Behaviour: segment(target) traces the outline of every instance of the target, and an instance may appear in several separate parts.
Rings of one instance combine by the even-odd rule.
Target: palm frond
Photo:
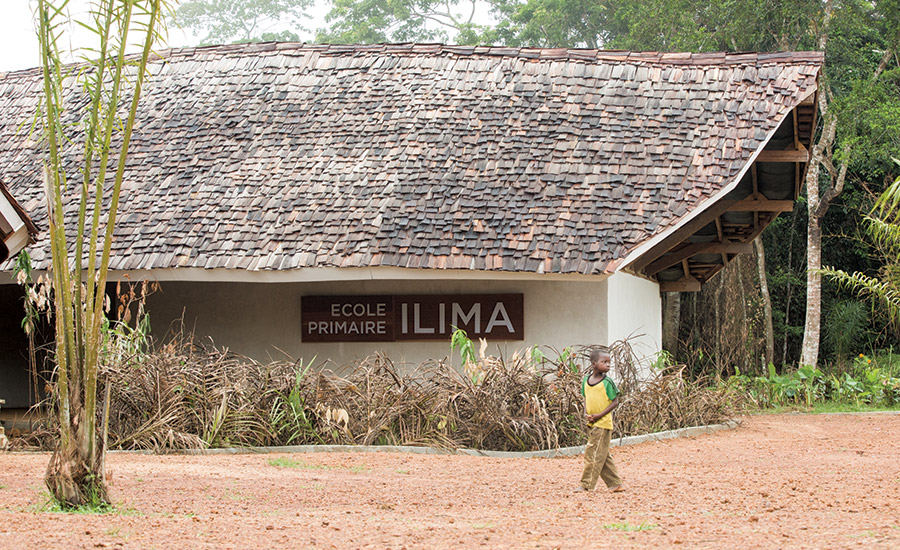
[[[821,271],[836,281],[840,287],[852,290],[880,305],[884,306],[886,315],[896,331],[900,327],[900,290],[892,279],[888,278],[879,279],[857,271],[852,273],[827,267]]]
[[[867,231],[874,245],[888,258],[900,256],[900,224],[886,221],[883,219],[869,216],[865,216],[866,225]]]
[[[898,177],[882,194],[876,202],[873,211],[881,218],[889,221],[894,224],[900,223],[900,177]],[[893,158],[894,162],[900,166],[900,159]]]

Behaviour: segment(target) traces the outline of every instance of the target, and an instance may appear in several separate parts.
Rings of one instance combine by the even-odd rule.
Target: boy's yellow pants
[[[602,478],[608,488],[614,488],[620,486],[622,482],[618,475],[613,459],[609,452],[612,430],[596,427],[591,427],[588,436],[588,440],[584,455],[585,464],[581,482],[582,487],[587,490],[593,490],[597,484],[598,478]]]

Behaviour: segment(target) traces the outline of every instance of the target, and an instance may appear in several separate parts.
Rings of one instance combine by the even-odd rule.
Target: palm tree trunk
[[[62,37],[59,30],[68,24],[64,1],[40,0],[35,10],[41,52],[44,98],[40,119],[46,145],[44,172],[53,266],[54,309],[56,322],[56,352],[60,439],[46,471],[45,482],[55,500],[65,506],[95,505],[109,502],[105,480],[105,438],[97,428],[97,386],[102,344],[102,325],[104,294],[114,226],[130,139],[135,123],[138,103],[152,46],[159,37],[157,26],[166,0],[105,1],[92,4],[88,27],[95,30],[100,40],[99,56],[81,76],[86,95],[93,98],[80,125],[63,124],[60,117],[67,93],[58,44]],[[77,219],[65,214],[63,183],[67,180],[60,147],[61,143],[78,143],[84,146],[83,184]],[[127,62],[124,49],[131,28],[138,28],[144,36],[142,53],[133,78],[126,79]],[[122,131],[115,176],[109,183],[106,176],[114,130]],[[127,116],[121,121],[117,113],[122,89],[132,94]],[[95,185],[95,196],[90,233],[85,235],[89,188]],[[111,199],[106,209],[106,228],[104,236],[98,230],[105,190],[111,190]],[[91,158],[99,152],[101,168],[92,183]],[[86,238],[90,244],[87,270],[82,270],[81,257]],[[77,250],[74,270],[69,267],[69,243]],[[103,237],[101,261],[96,265],[97,245]],[[133,25],[134,9],[145,18]],[[86,295],[81,292],[82,280],[86,281]],[[77,232],[65,226],[76,222]]]

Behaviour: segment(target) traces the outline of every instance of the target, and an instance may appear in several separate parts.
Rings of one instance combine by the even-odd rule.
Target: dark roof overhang
[[[727,191],[697,210],[696,215],[683,224],[660,236],[642,251],[623,262],[620,268],[658,280],[662,292],[698,292],[701,287],[738,255],[752,252],[753,241],[781,212],[791,212],[799,195],[808,165],[816,120],[816,94],[815,90],[791,110],[770,138],[751,160],[747,168]]]

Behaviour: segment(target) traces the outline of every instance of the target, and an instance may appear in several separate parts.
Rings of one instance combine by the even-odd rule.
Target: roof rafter
[[[752,250],[752,244],[748,243],[734,242],[711,242],[709,243],[697,243],[689,244],[670,253],[653,262],[644,269],[644,273],[651,276],[656,274],[693,256],[700,254],[739,254],[750,253]]]

